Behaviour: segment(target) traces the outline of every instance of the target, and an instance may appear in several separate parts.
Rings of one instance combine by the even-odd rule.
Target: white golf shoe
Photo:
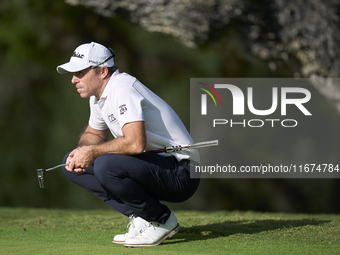
[[[127,238],[133,237],[139,234],[140,234],[140,230],[144,227],[146,223],[149,223],[143,219],[139,217],[135,217],[132,215],[128,217],[130,221],[127,226],[127,233],[123,234],[119,234],[115,236],[114,237],[112,242],[118,244],[124,244]]]
[[[172,212],[169,218],[164,225],[156,222],[147,222],[141,230],[139,234],[135,236],[127,238],[125,242],[124,246],[129,247],[135,247],[154,246],[158,245],[166,239],[171,237],[175,235],[179,231],[180,227],[174,214]]]

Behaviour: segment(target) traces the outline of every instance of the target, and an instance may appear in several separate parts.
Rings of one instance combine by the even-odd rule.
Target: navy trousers
[[[177,162],[176,157],[164,157],[154,153],[148,152],[132,156],[117,154],[107,154],[99,156],[95,161],[93,165],[87,168],[85,172],[78,173],[70,172],[63,168],[64,173],[68,179],[89,191],[124,215],[129,216],[131,215],[138,216],[148,221],[154,221],[164,224],[169,217],[171,212],[166,206],[160,203],[160,201],[177,202],[181,202],[186,200],[194,194],[198,187],[200,179],[190,179],[190,165],[188,160]],[[64,164],[68,156],[68,153],[64,159]]]

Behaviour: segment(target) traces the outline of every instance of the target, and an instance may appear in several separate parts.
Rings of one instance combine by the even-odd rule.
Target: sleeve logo
[[[116,119],[113,114],[110,114],[108,117],[109,121],[112,123],[116,121]]]
[[[125,114],[126,113],[128,109],[127,110],[126,104],[122,104],[124,105],[119,106],[120,114],[121,115]]]

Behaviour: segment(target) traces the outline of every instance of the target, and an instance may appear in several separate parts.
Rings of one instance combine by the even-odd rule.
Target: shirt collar
[[[94,103],[95,104],[99,104],[99,105],[101,108],[107,98],[108,95],[110,90],[110,81],[112,81],[116,76],[120,74],[119,70],[117,69],[112,75],[110,78],[110,79],[106,85],[102,94],[100,98],[100,99],[95,98]]]

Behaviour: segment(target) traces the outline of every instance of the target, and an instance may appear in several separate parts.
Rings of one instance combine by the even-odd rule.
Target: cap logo
[[[78,52],[73,52],[72,57],[74,57],[78,58],[83,59],[84,55],[85,54],[76,53]]]
[[[101,62],[97,61],[89,60],[89,63],[92,63],[97,64]]]

